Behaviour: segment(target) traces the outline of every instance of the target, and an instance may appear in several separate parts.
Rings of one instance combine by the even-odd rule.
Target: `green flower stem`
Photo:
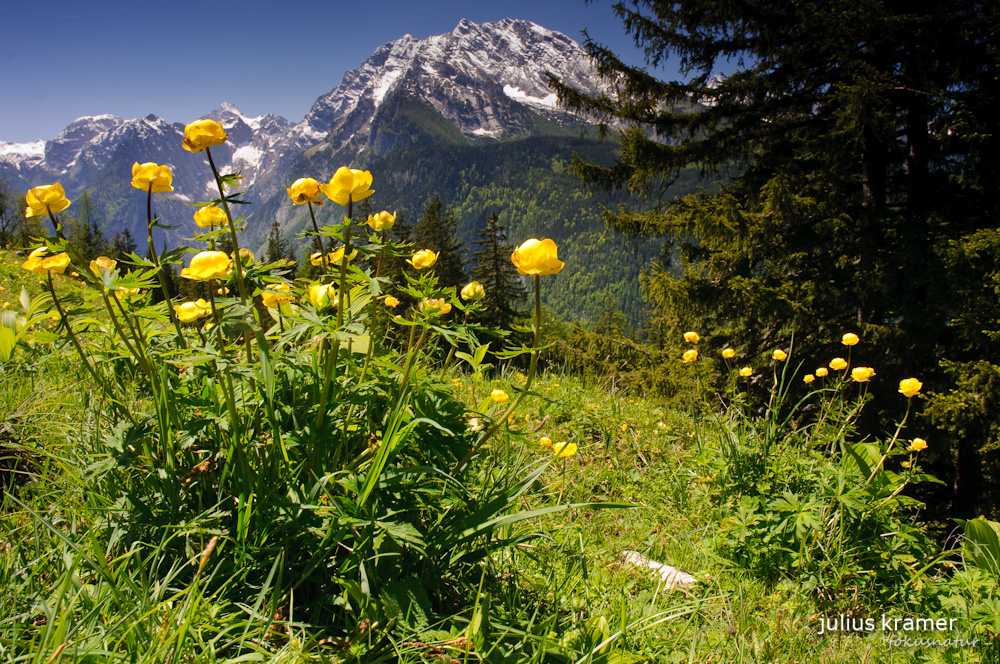
[[[215,165],[209,148],[207,146],[205,151],[212,170],[227,219],[232,242],[237,283],[242,305],[247,306],[247,299],[242,266],[242,262],[239,256],[239,246],[237,234],[232,216],[227,199],[224,192],[224,188],[221,177]]]
[[[72,329],[67,315],[62,307],[55,290],[52,278],[51,272],[47,272],[47,285],[54,304],[60,317],[61,324],[65,329],[83,364],[89,374],[100,387],[105,394],[111,394],[106,383],[98,373],[88,359],[77,337]],[[134,425],[135,421],[128,409],[122,404],[117,403],[113,400],[118,411],[124,414]]]
[[[324,422],[332,378],[337,357],[339,353],[340,337],[334,339],[330,347],[327,351],[321,392],[320,407],[315,423],[315,428],[318,432]],[[344,253],[341,260],[336,322],[336,330],[340,330],[343,324],[344,317],[345,299],[346,268],[348,260],[351,228],[350,219],[352,212],[352,200],[349,194],[348,199],[348,224],[345,230],[344,241]]]
[[[865,484],[865,487],[869,485],[879,470],[883,465],[897,441],[911,411],[912,399],[907,399],[907,409],[902,420],[898,423],[897,428],[885,452],[882,456],[880,460],[875,466]]]
[[[61,230],[61,227],[58,222],[55,216],[47,205],[46,209],[53,226],[55,235],[59,239],[65,241],[66,239]]]
[[[455,355],[457,346],[456,345],[452,345],[442,367],[442,369],[439,377],[439,381],[443,381],[446,373],[450,366]],[[463,328],[467,323],[469,318],[469,314],[467,311],[462,324]]]
[[[187,348],[187,344],[178,320],[171,306],[171,298],[165,275],[156,250],[152,234],[153,219],[151,207],[152,193],[152,181],[147,191],[147,237],[151,259],[155,266],[163,295],[165,308],[169,319],[175,328],[177,334],[179,345],[183,348]]]
[[[324,365],[324,369],[319,410],[316,418],[314,427],[317,433],[322,426],[325,418],[325,417],[336,358],[339,353],[339,339],[336,339],[326,353]]]
[[[78,353],[87,371],[99,386],[105,389],[105,381],[98,375],[88,359],[71,327],[66,313],[63,309],[54,288],[51,272],[47,272],[47,284],[54,304],[60,317],[61,323]]]
[[[113,325],[118,335],[122,340],[129,352],[134,356],[145,373],[150,380],[154,393],[156,389],[156,381],[150,365],[136,338],[134,337],[137,346],[133,347],[123,329],[107,294],[106,288],[101,287],[101,295]]]
[[[224,386],[227,408],[230,416],[232,432],[235,440],[239,439],[241,430],[239,418],[235,402],[235,394],[229,369],[227,366],[223,371],[224,381]],[[226,352],[226,347],[222,332],[220,319],[216,305],[214,284],[210,280],[208,290],[215,331],[220,354],[225,358]]]
[[[525,385],[513,403],[500,418],[480,438],[472,448],[454,467],[451,474],[456,475],[464,471],[474,456],[499,429],[505,426],[511,416],[528,392],[533,381],[537,369],[538,349],[540,337],[540,287],[539,276],[535,274],[535,300],[534,337],[530,363]]]
[[[347,225],[344,234],[344,252],[340,264],[340,270],[338,290],[337,328],[339,329],[343,324],[344,310],[346,304],[346,294],[345,292],[348,257],[350,252],[350,244],[352,224],[353,202],[349,194],[348,199]]]
[[[236,279],[242,305],[246,307],[248,303],[242,261],[237,233],[229,205],[225,195],[222,179],[215,165],[209,148],[207,146],[205,151],[212,170],[227,219],[233,250],[233,261],[235,265]],[[252,365],[253,359],[252,345],[248,335],[243,334],[247,363]],[[255,307],[249,307],[256,321],[260,324],[258,313]],[[256,381],[251,380],[251,388],[256,389]]]
[[[374,332],[377,326],[378,318],[378,302],[377,298],[373,298],[371,304],[371,311],[369,329],[369,341],[365,359],[358,383],[364,382],[373,352],[374,342]],[[380,251],[374,276],[374,279],[378,279],[385,249],[384,244]]]
[[[314,241],[320,255],[324,273],[325,273],[328,268],[328,264],[327,253],[322,240],[315,215],[312,202],[308,200],[307,204],[309,209],[311,221],[315,232]]]

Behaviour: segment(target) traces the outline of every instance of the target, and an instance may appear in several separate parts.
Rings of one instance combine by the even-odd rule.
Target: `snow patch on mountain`
[[[19,170],[23,167],[29,167],[37,165],[43,161],[45,156],[45,148],[46,142],[42,140],[26,143],[12,143],[0,142],[0,162],[6,163],[12,165]]]

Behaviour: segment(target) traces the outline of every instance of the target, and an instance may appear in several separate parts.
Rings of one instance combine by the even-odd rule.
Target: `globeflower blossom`
[[[868,382],[876,373],[874,369],[869,367],[856,367],[852,370],[851,375],[852,379],[856,382]]]
[[[70,262],[70,256],[65,252],[60,252],[52,255],[48,255],[49,251],[47,246],[43,246],[37,248],[30,253],[28,259],[22,264],[22,268],[40,274],[49,274],[53,273],[60,274],[64,273]]]
[[[232,261],[226,253],[218,251],[203,251],[195,255],[192,259],[189,267],[183,268],[180,273],[181,278],[202,281],[213,279],[227,279],[232,272]]]
[[[425,269],[433,266],[437,261],[439,254],[429,249],[423,249],[416,252],[411,258],[405,261],[418,270]]]
[[[224,129],[220,123],[210,119],[201,119],[187,125],[184,133],[185,137],[182,143],[183,148],[191,152],[200,152],[209,147],[220,145],[226,141],[227,135]]]
[[[172,192],[172,173],[168,166],[149,162],[141,164],[134,162],[132,169],[132,186],[143,191],[154,193]]]
[[[195,223],[201,228],[208,228],[216,226],[223,226],[227,224],[228,220],[224,210],[215,205],[207,205],[196,211],[193,216]]]
[[[375,193],[371,188],[372,176],[369,171],[363,171],[342,166],[335,173],[328,184],[322,185],[322,190],[325,195],[339,205],[346,206],[349,202],[357,202]]]
[[[485,297],[485,291],[483,286],[477,281],[473,281],[463,287],[460,293],[463,300],[475,302],[481,300]]]
[[[293,205],[302,205],[308,203],[312,203],[319,206],[323,205],[323,201],[320,197],[322,194],[322,187],[318,181],[312,178],[298,178],[286,191],[292,201]]]
[[[908,378],[900,381],[898,391],[909,399],[919,393],[922,387],[922,382],[915,378]]]
[[[25,218],[45,214],[54,214],[68,208],[71,202],[66,198],[64,190],[60,182],[55,184],[38,186],[29,190],[26,195],[27,208],[25,214]]]
[[[520,274],[530,276],[556,275],[566,264],[557,258],[557,245],[550,239],[539,240],[535,239],[528,239],[512,252],[511,259]]]

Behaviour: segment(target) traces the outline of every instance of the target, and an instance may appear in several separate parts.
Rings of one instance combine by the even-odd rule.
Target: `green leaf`
[[[0,326],[0,361],[6,362],[11,359],[15,345],[15,341],[16,337],[14,331],[5,325]]]
[[[988,520],[981,516],[976,519],[958,522],[963,526],[965,535],[964,552],[966,562],[996,576],[1000,576],[1000,523]]]

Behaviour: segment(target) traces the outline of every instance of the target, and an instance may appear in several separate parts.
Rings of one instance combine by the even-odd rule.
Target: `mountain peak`
[[[507,18],[478,25],[464,17],[451,32],[419,40],[407,35],[379,47],[363,64],[347,72],[336,88],[319,99],[301,124],[294,131],[305,143],[326,142],[336,153],[351,143],[358,152],[369,146],[379,155],[396,143],[398,130],[389,128],[376,141],[377,125],[388,121],[393,112],[383,110],[388,106],[399,113],[395,99],[404,98],[438,114],[471,139],[501,138],[533,131],[534,115],[561,125],[570,120],[567,112],[557,107],[556,96],[548,86],[547,71],[556,71],[570,86],[596,93],[599,80],[582,46],[566,36],[527,20]]]

